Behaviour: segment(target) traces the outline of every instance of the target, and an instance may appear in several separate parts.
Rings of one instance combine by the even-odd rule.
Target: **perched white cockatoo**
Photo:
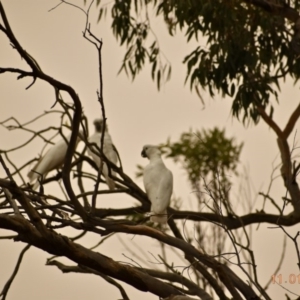
[[[40,157],[40,158],[36,164],[32,169],[27,175],[31,184],[36,180],[35,184],[33,186],[34,191],[39,185],[38,179],[41,175],[45,179],[48,173],[53,170],[62,167],[66,154],[68,145],[66,141],[67,140],[69,143],[71,136],[71,134],[65,139],[63,138],[54,145],[46,152],[44,156]],[[76,141],[76,147],[80,140],[79,136],[83,134],[81,130]]]
[[[106,124],[105,128],[103,144],[103,153],[109,161],[117,165],[118,160],[118,156],[113,145],[111,137],[108,132],[108,128]],[[95,143],[100,150],[103,123],[103,119],[95,119],[94,121],[95,129],[95,133],[88,138],[88,143]],[[113,179],[109,177],[109,171],[106,163],[103,163],[102,174],[104,175],[107,184],[110,190],[115,190],[115,183]],[[91,146],[87,149],[88,153],[95,162],[99,169],[100,168],[101,162],[101,157],[97,154],[99,151],[95,146]],[[111,175],[116,176],[116,172],[110,169]],[[94,150],[92,152],[91,148]]]
[[[163,224],[167,222],[167,207],[169,206],[170,200],[172,194],[173,186],[173,176],[171,171],[167,169],[161,157],[161,153],[158,147],[149,145],[145,145],[141,153],[142,157],[146,157],[150,160],[149,164],[145,167],[143,177],[144,186],[148,197],[151,203],[151,210],[150,214],[151,216],[150,220],[154,222],[162,223]]]

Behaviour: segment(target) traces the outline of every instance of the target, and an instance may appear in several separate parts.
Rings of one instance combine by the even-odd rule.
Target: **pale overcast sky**
[[[184,86],[186,69],[182,62],[184,55],[188,54],[193,45],[187,44],[183,36],[170,39],[158,20],[154,20],[152,25],[158,34],[161,47],[173,65],[172,80],[163,87],[161,92],[157,92],[156,85],[151,81],[149,69],[141,73],[133,83],[125,74],[117,75],[125,50],[119,46],[112,35],[109,18],[96,25],[97,11],[94,6],[92,10],[92,30],[98,37],[103,39],[103,60],[104,98],[110,133],[121,155],[126,173],[134,178],[137,163],[145,166],[146,162],[140,155],[143,144],[156,144],[164,142],[169,136],[174,142],[184,130],[216,127],[225,128],[228,137],[235,136],[238,142],[244,142],[241,158],[244,165],[248,167],[255,191],[266,191],[269,182],[274,161],[278,154],[275,135],[264,123],[246,128],[236,120],[232,119],[230,112],[231,99],[212,98],[203,91],[203,97],[206,103],[205,108],[195,93],[190,92],[188,85]],[[2,0],[11,27],[23,47],[37,60],[43,71],[61,81],[73,86],[81,98],[85,113],[89,118],[90,129],[94,119],[101,116],[100,108],[96,95],[99,80],[96,49],[81,36],[86,21],[82,12],[64,4],[49,12],[60,0]],[[119,299],[120,295],[117,289],[106,283],[102,279],[92,275],[64,274],[54,267],[45,267],[46,258],[50,256],[38,249],[31,249],[26,254],[18,275],[8,295],[8,299],[27,299],[36,300]],[[0,121],[13,116],[23,123],[51,108],[54,102],[53,89],[44,83],[38,82],[28,90],[24,90],[31,81],[27,78],[17,81],[15,75],[1,74],[0,79],[1,102]],[[259,278],[263,285],[271,277],[281,254],[283,234],[280,230],[267,230],[268,224],[262,224],[254,234],[254,250],[256,250]],[[0,290],[12,272],[18,255],[24,244],[0,240]],[[293,108],[297,107],[299,90],[288,83],[283,89],[280,99],[280,109],[276,104],[274,117],[282,127],[286,122]],[[6,37],[0,32],[0,67],[27,67],[10,45]],[[174,194],[186,201],[191,198],[191,191],[180,168],[167,159],[166,164],[174,172]],[[128,261],[122,254],[130,255],[116,236],[103,245],[98,251],[116,260]],[[9,132],[0,126],[1,149],[7,149],[18,144],[25,139],[23,132]],[[23,152],[12,156],[19,166],[39,154],[43,146],[42,141],[37,141]],[[288,255],[281,272],[283,275],[298,274],[295,251],[291,242],[288,240]],[[140,293],[123,284],[132,299],[157,299],[154,295]],[[125,207],[132,202],[127,196],[108,198],[113,205]],[[147,243],[154,255],[159,248],[154,241],[140,237],[135,237],[135,243]],[[284,194],[281,177],[274,185],[274,195],[279,200]],[[286,292],[280,287],[272,285],[269,293],[275,299]],[[294,292],[299,291],[299,285],[285,285]],[[59,124],[59,119],[47,118],[49,124]],[[87,237],[86,242],[89,247],[98,242]],[[131,244],[131,236],[123,236],[124,240]],[[82,6],[83,0],[69,0]],[[296,229],[288,229],[291,234],[296,233]],[[258,209],[262,200],[258,198],[257,203]],[[139,178],[137,181],[141,187],[143,182]],[[0,231],[2,235],[8,233]],[[0,175],[4,174],[1,168]]]

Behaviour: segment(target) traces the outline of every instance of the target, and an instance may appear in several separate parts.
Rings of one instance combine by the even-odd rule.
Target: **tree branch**
[[[291,7],[285,2],[280,2],[272,0],[244,0],[241,2],[245,2],[253,5],[260,8],[269,13],[281,16],[288,19],[289,20],[294,23],[298,20],[299,16],[299,14],[296,9],[295,9]]]
[[[108,225],[106,231],[108,235],[111,232],[120,232],[146,236],[151,237],[162,242],[178,249],[184,252],[186,256],[191,256],[195,258],[208,267],[211,268],[221,275],[226,273],[234,284],[235,287],[239,289],[247,298],[250,294],[253,299],[259,299],[251,287],[246,284],[230,269],[225,265],[218,262],[213,258],[197,250],[195,247],[181,239],[175,238],[164,233],[149,227],[140,225],[135,226],[125,225],[119,225]],[[226,286],[227,282],[223,282]]]
[[[94,274],[100,276],[109,283],[117,287],[119,290],[124,300],[130,300],[123,287],[117,282],[111,278],[102,273],[89,268],[85,268],[84,266],[68,266],[63,264],[58,261],[54,260],[49,260],[46,265],[52,265],[57,267],[64,273],[79,273]]]
[[[150,292],[160,297],[167,297],[171,295],[181,295],[182,293],[173,287],[146,274],[130,266],[121,264],[98,252],[94,252],[85,248],[78,244],[71,241],[65,236],[56,234],[55,232],[51,232],[49,237],[41,236],[36,229],[26,220],[16,216],[0,215],[0,227],[18,232],[17,240],[25,242],[54,255],[64,256],[80,265],[83,265],[96,271],[104,273],[106,275],[125,282],[141,291]]]
[[[19,73],[27,76],[30,75],[34,78],[38,78],[42,80],[47,82],[55,88],[55,92],[62,90],[68,93],[72,99],[75,107],[72,122],[72,131],[71,138],[69,142],[66,154],[62,172],[62,176],[65,187],[69,197],[81,217],[85,220],[87,219],[87,215],[85,211],[80,203],[77,199],[71,185],[70,177],[71,163],[73,155],[75,151],[76,145],[82,113],[82,107],[81,102],[78,95],[72,87],[61,82],[57,80],[42,72],[40,68],[33,58],[24,50],[16,39],[11,29],[1,2],[0,3],[0,14],[4,22],[5,28],[0,28],[6,34],[9,39],[21,56],[28,63],[31,68],[33,72],[32,74],[26,73],[24,70]]]
[[[21,252],[18,259],[17,263],[13,272],[13,273],[9,279],[6,283],[0,295],[1,300],[5,300],[10,287],[13,281],[17,274],[23,259],[24,255],[26,252],[30,247],[30,245],[26,245],[22,251]]]
[[[295,126],[295,125],[298,120],[300,116],[300,104],[299,104],[294,111],[290,117],[287,124],[286,125],[285,129],[283,130],[283,134],[286,139],[287,139],[293,130]]]

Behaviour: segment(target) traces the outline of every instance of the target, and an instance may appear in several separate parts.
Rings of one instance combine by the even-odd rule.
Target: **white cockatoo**
[[[38,178],[41,176],[46,177],[49,172],[55,169],[62,167],[66,155],[68,144],[66,140],[69,142],[71,137],[70,133],[69,136],[60,140],[47,151],[44,156],[40,157],[40,158],[36,164],[32,169],[27,175],[31,183],[36,181],[33,187],[34,191],[39,185]],[[79,136],[83,134],[81,130],[76,141],[76,147],[80,140]]]
[[[150,220],[154,222],[161,223],[163,224],[167,222],[167,207],[169,206],[170,200],[172,194],[173,186],[173,176],[171,171],[167,169],[161,157],[161,153],[158,147],[149,145],[145,145],[141,153],[142,157],[146,157],[150,160],[149,164],[145,167],[143,177],[144,186],[148,197],[151,203],[151,210],[150,214],[151,216]]]
[[[115,150],[110,134],[108,132],[108,128],[106,124],[105,128],[103,144],[103,153],[108,160],[117,165],[118,160],[118,156]],[[95,143],[100,150],[103,123],[103,119],[95,119],[94,121],[95,129],[95,133],[88,138],[88,143]],[[115,190],[115,183],[113,179],[109,177],[109,171],[106,163],[103,163],[102,174],[104,175],[107,184],[110,190]],[[97,153],[100,151],[94,146],[90,146],[87,151],[98,167],[100,169],[101,162],[101,158]],[[111,175],[116,176],[116,172],[110,169]]]

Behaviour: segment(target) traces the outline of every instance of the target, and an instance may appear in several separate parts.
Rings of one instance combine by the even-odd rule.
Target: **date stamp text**
[[[300,274],[294,274],[290,273],[292,274],[285,274],[287,275],[280,274],[272,275],[271,278],[273,284],[277,283],[278,284],[282,284],[286,283],[293,284],[300,284]]]

